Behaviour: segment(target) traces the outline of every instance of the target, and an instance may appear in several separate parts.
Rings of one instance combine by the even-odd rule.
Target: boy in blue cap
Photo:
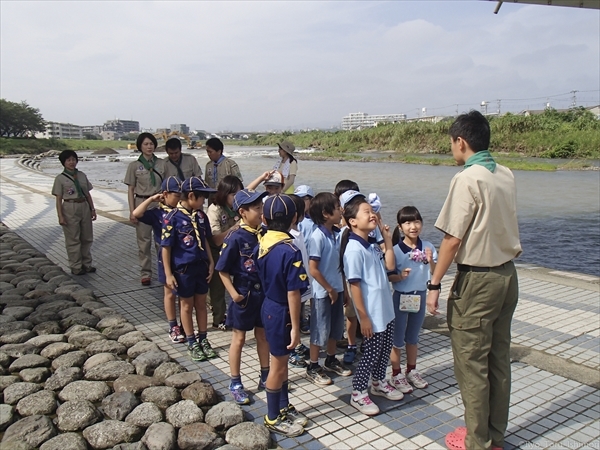
[[[259,241],[263,208],[263,198],[268,194],[250,189],[245,189],[236,193],[233,202],[233,209],[241,218],[239,228],[229,233],[224,240],[220,256],[215,269],[219,272],[223,284],[233,299],[227,311],[226,325],[232,328],[232,339],[229,351],[229,359],[231,378],[229,389],[234,401],[239,404],[248,404],[250,400],[241,381],[241,356],[247,331],[254,330],[257,346],[257,352],[261,367],[261,374],[259,382],[259,389],[263,388],[269,371],[269,350],[260,313],[264,297],[256,265],[254,251]]]
[[[301,293],[308,288],[308,276],[303,265],[301,252],[293,243],[293,239],[289,232],[296,217],[296,207],[294,201],[286,194],[277,194],[267,198],[263,210],[263,220],[267,225],[267,232],[260,241],[257,262],[260,280],[265,294],[261,315],[271,356],[271,367],[266,383],[268,412],[264,419],[264,425],[270,430],[291,437],[301,435],[309,419],[302,415],[289,403],[288,392],[288,361],[290,352],[300,343],[300,315]]]
[[[188,343],[188,354],[193,361],[203,361],[217,356],[207,338],[207,319],[206,300],[208,285],[213,274],[214,264],[211,252],[208,249],[208,239],[213,239],[207,215],[202,210],[203,205],[209,194],[215,192],[200,177],[192,177],[182,182],[182,196],[177,208],[168,213],[163,222],[161,244],[167,287],[180,296],[181,318]],[[194,333],[193,315],[194,308],[199,331],[197,341]]]
[[[160,246],[160,239],[162,232],[163,221],[169,212],[174,208],[176,208],[181,196],[181,181],[174,176],[171,176],[164,179],[161,185],[162,193],[156,194],[150,197],[136,207],[132,214],[140,222],[152,226],[154,236],[157,245]],[[181,343],[185,342],[185,336],[176,319],[176,297],[172,290],[167,287],[166,282],[165,271],[162,259],[162,253],[160,250],[157,254],[157,264],[158,280],[164,287],[164,307],[169,325],[169,337],[173,343]],[[158,208],[149,209],[150,205],[156,202],[160,202]]]

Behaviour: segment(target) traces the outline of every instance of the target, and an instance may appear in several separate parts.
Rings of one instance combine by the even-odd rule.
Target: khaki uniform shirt
[[[197,160],[192,154],[187,154],[181,153],[181,163],[180,167],[182,172],[185,179],[189,178],[193,176],[202,177],[202,171],[198,164]],[[164,178],[168,178],[169,176],[173,176],[178,178],[177,166],[171,162],[168,157],[164,159],[165,172],[164,170]]]
[[[159,158],[155,165],[155,171],[159,173],[154,173],[156,185],[152,185],[150,172],[143,166],[141,162],[137,160],[130,163],[125,176],[124,183],[129,186],[134,186],[134,194],[141,196],[151,196],[161,191],[161,186],[162,182],[165,177],[165,161]]]
[[[216,189],[218,184],[225,176],[229,175],[233,175],[237,177],[242,181],[243,181],[239,167],[235,161],[227,157],[217,166],[217,181],[215,184],[213,179],[213,175],[215,168],[215,164],[211,159],[206,165],[206,169],[205,182],[211,187]]]
[[[455,259],[460,264],[483,267],[493,267],[501,265],[517,257],[522,253],[516,211],[516,187],[513,174],[509,169],[498,164],[493,174],[483,166],[473,165],[454,176],[450,186],[449,193],[435,225],[440,231],[462,240]]]
[[[211,230],[213,234],[220,234],[226,231],[235,225],[240,218],[238,214],[235,214],[233,218],[228,214],[224,208],[216,204],[211,204],[207,210],[207,215],[209,219]]]
[[[55,196],[60,196],[64,200],[76,199],[79,198],[75,183],[68,177],[61,173],[55,178],[51,193]],[[78,170],[77,175],[77,180],[78,180],[82,191],[85,196],[89,195],[89,191],[93,189],[93,187],[84,173]]]

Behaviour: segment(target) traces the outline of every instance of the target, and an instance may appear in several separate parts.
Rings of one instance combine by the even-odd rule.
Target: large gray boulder
[[[97,331],[89,331],[80,331],[74,332],[68,336],[68,342],[82,349],[86,348],[86,347],[94,342],[101,340],[106,340],[107,338],[101,333]],[[69,330],[66,331],[65,334],[67,334]]]
[[[66,338],[64,334],[50,334],[44,335],[34,337],[30,339],[27,343],[42,348],[54,343],[65,342]]]
[[[24,369],[19,372],[19,376],[21,377],[23,381],[27,382],[36,383],[43,383],[51,375],[51,371],[45,367],[37,367],[39,368]]]
[[[161,386],[155,387],[149,387],[144,390],[141,395],[141,400],[144,402],[150,402],[154,403],[163,410],[167,409],[167,408],[180,400],[181,398],[177,389],[171,387]]]
[[[94,293],[92,289],[79,289],[74,291],[69,295],[79,304],[83,304],[80,302],[84,302],[89,301],[90,297],[95,300],[96,298]]]
[[[118,342],[123,344],[128,348],[130,348],[139,342],[146,341],[146,339],[143,333],[139,331],[133,331],[119,337]]]
[[[6,387],[3,392],[4,398],[4,403],[11,405],[14,405],[18,403],[18,401],[42,389],[42,386],[38,384],[25,382],[11,384]]]
[[[91,368],[108,362],[120,360],[115,354],[111,353],[97,353],[87,359],[84,364],[83,367],[84,372],[86,372],[91,369]]]
[[[40,355],[50,359],[54,359],[62,355],[72,351],[76,351],[78,349],[75,346],[66,342],[57,342],[55,343],[51,343],[41,350]]]
[[[86,360],[88,356],[86,352],[82,351],[74,351],[62,355],[58,357],[52,361],[52,369],[56,370],[62,367],[81,367]]]
[[[30,322],[35,325],[50,321],[60,321],[60,316],[56,312],[49,310],[37,310],[27,316],[26,321]]]
[[[177,444],[181,450],[211,449],[219,438],[212,427],[204,423],[194,423],[180,428],[178,435]]]
[[[188,399],[193,401],[199,406],[210,406],[214,405],[218,403],[218,398],[216,393],[214,389],[210,383],[204,382],[197,382],[190,385],[184,389],[181,393],[181,397],[184,399]]]
[[[170,359],[169,355],[165,352],[159,351],[152,351],[150,352],[144,353],[135,358],[132,363],[134,366],[138,375],[143,375],[152,376],[156,368],[162,364],[169,361]]]
[[[34,307],[14,306],[10,307],[6,307],[2,312],[2,315],[12,316],[17,320],[22,320],[34,311]]]
[[[113,340],[101,340],[89,344],[85,349],[85,350],[89,355],[93,355],[101,353],[112,353],[116,355],[126,354],[127,349],[124,345],[117,342]]]
[[[112,450],[147,450],[147,447],[140,441],[136,442],[130,443],[122,443],[112,447]]]
[[[112,339],[117,340],[121,336],[136,330],[136,328],[130,323],[126,322],[109,327],[105,328],[102,332],[108,339]]]
[[[175,374],[182,373],[188,371],[184,367],[177,363],[168,361],[159,365],[154,371],[153,376],[162,383],[165,383],[166,379],[171,376]]]
[[[89,312],[87,310],[80,306],[72,306],[74,307],[67,308],[58,312],[58,315],[62,318],[60,319],[64,319],[72,315],[80,313],[85,313]]]
[[[129,392],[118,392],[106,397],[102,402],[102,408],[105,416],[111,419],[121,421],[125,419],[133,409],[141,403],[138,400],[135,395]]]
[[[266,450],[269,448],[270,440],[270,434],[267,428],[263,425],[256,424],[251,422],[243,422],[229,429],[226,434],[225,439],[227,443],[238,447],[244,450]]]
[[[5,368],[9,366],[11,362],[11,358],[5,353],[4,352],[0,352],[0,367],[4,367]]]
[[[66,318],[61,320],[60,323],[63,328],[67,328],[73,325],[77,324],[91,327],[95,327],[99,320],[96,316],[90,314],[85,312],[81,312],[72,315]]]
[[[78,380],[66,385],[58,395],[59,399],[64,402],[67,401],[86,400],[95,403],[100,401],[111,393],[110,387],[104,381],[98,381]]]
[[[59,435],[45,442],[40,448],[40,450],[87,450],[88,446],[84,438],[80,435],[76,433],[72,432],[60,434]]]
[[[127,319],[122,316],[118,314],[116,314],[109,316],[105,317],[97,323],[96,328],[101,331],[107,328],[116,326],[125,323],[127,323]]]
[[[104,449],[111,448],[119,444],[124,443],[136,442],[143,436],[143,429],[134,425],[129,423],[111,420],[106,420],[97,424],[90,426],[83,431],[83,435],[92,448],[97,449]]]
[[[46,301],[41,305],[37,309],[37,311],[50,311],[58,314],[60,312],[73,307],[77,307],[77,304],[69,300],[61,299],[56,299],[51,301]]]
[[[102,420],[102,415],[92,403],[86,400],[79,400],[77,401],[68,401],[60,405],[57,410],[57,416],[56,423],[59,430],[64,431],[77,431],[86,429],[87,427]]]
[[[117,314],[112,308],[106,307],[106,305],[100,302],[94,301],[89,301],[81,305],[82,307],[100,319],[102,319],[111,315],[115,315]]]
[[[19,443],[26,442],[30,447],[37,448],[42,444],[57,434],[57,432],[50,418],[44,415],[34,415],[20,420],[9,426],[2,439],[2,448],[10,448],[9,443]]]
[[[0,344],[18,344],[26,342],[33,337],[37,336],[33,331],[26,329],[15,329],[17,330],[10,331],[5,333],[0,336]]]
[[[59,367],[54,373],[45,383],[44,388],[48,390],[56,391],[62,389],[69,384],[74,381],[82,379],[83,374],[82,369],[78,367]]]
[[[13,358],[18,358],[30,354],[39,354],[40,350],[39,348],[25,343],[19,344],[7,344],[0,347],[0,351],[4,353]],[[16,324],[24,322],[16,322]]]
[[[51,361],[49,359],[36,354],[28,354],[30,355],[25,355],[17,359],[8,367],[11,372],[18,372],[24,369],[40,367],[48,367],[51,365]]]
[[[187,425],[198,422],[202,422],[204,418],[204,414],[200,408],[191,400],[183,400],[167,408],[165,414],[166,421],[176,428],[180,428]]]
[[[153,342],[143,340],[136,343],[132,346],[128,348],[127,353],[127,357],[134,359],[143,354],[149,352],[156,351],[160,351],[158,345]]]
[[[130,375],[124,375],[115,380],[113,384],[113,388],[115,392],[127,391],[137,395],[149,387],[158,386],[161,384],[158,381],[151,377],[140,375],[136,375],[132,374]]]
[[[26,321],[14,321],[10,322],[0,323],[0,334],[5,335],[13,332],[19,330],[31,330],[33,327],[33,323]],[[6,317],[12,317],[11,315]],[[14,345],[16,344],[11,344]]]
[[[146,428],[155,423],[161,422],[163,419],[163,415],[160,409],[154,404],[149,402],[145,402],[136,407],[126,418],[125,421],[141,427]]]
[[[44,322],[34,326],[32,330],[39,335],[55,334],[59,334],[62,332],[62,328],[57,321],[50,321],[48,322]]]
[[[177,448],[176,433],[176,429],[170,424],[162,422],[150,425],[146,431],[142,439],[142,443],[150,450],[174,450]]]
[[[89,327],[82,325],[74,325],[72,326],[67,328],[65,332],[64,333],[67,338],[70,338],[73,334],[84,331],[89,331],[97,333],[100,333],[94,328]]]
[[[57,408],[56,397],[54,392],[46,390],[42,390],[34,393],[20,400],[17,404],[16,409],[21,416],[44,415],[53,415]]]
[[[0,432],[2,432],[8,428],[15,418],[14,409],[11,405],[4,404],[0,404]]]
[[[7,375],[5,376],[0,376],[0,392],[2,392],[9,386],[15,383],[17,383],[21,381],[21,379],[17,376],[11,375]]]
[[[243,411],[239,405],[233,402],[220,402],[208,411],[205,416],[205,422],[217,430],[227,430],[232,427],[241,423],[244,421],[244,415]]]
[[[179,373],[172,375],[165,379],[164,384],[168,386],[174,387],[179,389],[183,389],[192,384],[196,382],[202,381],[200,374],[196,372],[183,372]],[[156,372],[155,370],[155,375],[158,370],[161,366],[160,365]]]
[[[124,375],[133,374],[135,370],[134,366],[125,361],[113,361],[102,365],[96,366],[87,371],[84,377],[86,380],[99,381],[110,381],[115,380]]]

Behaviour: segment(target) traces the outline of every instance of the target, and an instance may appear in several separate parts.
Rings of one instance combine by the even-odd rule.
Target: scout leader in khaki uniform
[[[206,150],[209,161],[206,165],[206,176],[205,181],[212,189],[217,189],[219,183],[226,175],[233,175],[243,181],[238,165],[235,161],[223,155],[224,146],[221,140],[217,138],[212,138],[207,140],[206,145]],[[209,204],[212,203],[213,195],[209,199]]]
[[[52,190],[52,194],[56,197],[56,206],[59,222],[63,229],[66,249],[70,267],[73,274],[78,275],[95,272],[96,268],[92,266],[91,246],[93,241],[93,232],[92,221],[97,219],[96,213],[90,192],[93,187],[83,172],[77,170],[78,156],[73,150],[65,150],[59,155],[59,159],[65,170],[55,178]]]
[[[171,176],[178,178],[181,182],[193,176],[200,177],[202,176],[202,172],[195,157],[189,154],[183,154],[181,141],[177,138],[172,138],[167,140],[165,145],[168,156],[165,160],[165,168],[164,177],[165,179]]]
[[[151,246],[152,242],[152,227],[138,221],[133,214],[134,209],[144,201],[160,191],[165,169],[165,161],[156,157],[154,153],[157,143],[156,137],[149,133],[141,133],[136,140],[136,145],[141,154],[137,160],[130,163],[125,176],[124,183],[128,185],[128,201],[130,213],[130,221],[136,225],[136,232],[141,270],[141,285],[147,285],[151,284],[152,266]]]
[[[455,258],[458,270],[448,299],[447,318],[454,358],[454,368],[465,409],[466,430],[461,427],[445,436],[448,449],[486,450],[502,448],[508,421],[511,379],[510,357],[511,323],[518,299],[518,283],[516,270],[512,260],[521,254],[516,208],[516,189],[514,177],[510,170],[496,163],[489,152],[490,128],[487,119],[476,110],[458,117],[450,129],[452,155],[458,164],[465,168],[452,179],[448,195],[435,226],[445,233],[439,252],[438,262],[428,286],[427,310],[432,314],[437,314],[441,279]]]

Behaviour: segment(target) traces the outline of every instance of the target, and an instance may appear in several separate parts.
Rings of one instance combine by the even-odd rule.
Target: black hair
[[[458,116],[449,129],[449,134],[455,142],[459,136],[466,141],[473,152],[477,152],[489,149],[490,139],[490,126],[488,120],[478,111],[472,110],[469,112]]]
[[[296,206],[297,217],[296,220],[296,224],[303,220],[305,213],[305,204],[304,199],[296,195],[292,194],[288,195],[294,202]]]
[[[263,202],[263,198],[259,198],[254,201],[248,204],[245,204],[241,205],[239,209],[248,210],[253,207],[259,204],[262,204]]]
[[[197,199],[200,197],[208,198],[209,194],[208,192],[202,191],[193,191],[189,192],[184,190],[182,193],[185,197],[186,199],[188,198],[190,193],[193,194],[194,198]]]
[[[165,146],[166,150],[173,149],[181,150],[182,146],[181,142],[179,138],[174,137],[169,139],[165,142]]]
[[[217,191],[214,198],[214,202],[218,205],[223,207],[227,205],[227,196],[230,194],[235,193],[243,189],[244,187],[240,179],[233,175],[228,175],[219,182],[217,187]]]
[[[318,194],[311,200],[309,208],[309,215],[315,224],[320,225],[324,224],[326,220],[323,213],[332,214],[337,206],[340,204],[338,197],[331,193],[327,192],[322,192]]]
[[[294,220],[295,216],[290,217],[281,217],[270,219],[264,218],[267,225],[268,230],[284,232],[287,233],[290,229]]]
[[[67,159],[71,157],[74,157],[78,162],[78,157],[75,151],[71,150],[65,150],[60,153],[58,157],[60,162],[64,166]]]
[[[365,203],[369,204],[365,197],[361,196],[357,196],[346,204],[343,211],[343,217],[345,221],[348,226],[344,231],[341,238],[340,249],[340,270],[343,272],[344,269],[343,258],[349,239],[349,233],[351,232],[350,219],[355,219],[361,204]]]
[[[412,206],[406,206],[398,211],[397,216],[397,221],[398,225],[408,222],[419,221],[423,222],[422,216],[416,207]],[[399,227],[395,227],[392,236],[392,244],[397,245],[400,240],[400,231]]]
[[[338,182],[335,187],[334,192],[335,196],[339,198],[342,194],[350,190],[360,191],[359,187],[357,183],[353,181],[345,179]]]
[[[157,145],[157,141],[156,137],[152,134],[147,132],[142,132],[144,133],[139,134],[136,140],[136,146],[139,151],[141,151],[141,147],[143,142],[146,138],[150,139],[153,143],[156,149]]]
[[[224,146],[221,140],[217,138],[211,138],[206,141],[206,146],[216,151],[220,151],[222,152],[224,148]]]

